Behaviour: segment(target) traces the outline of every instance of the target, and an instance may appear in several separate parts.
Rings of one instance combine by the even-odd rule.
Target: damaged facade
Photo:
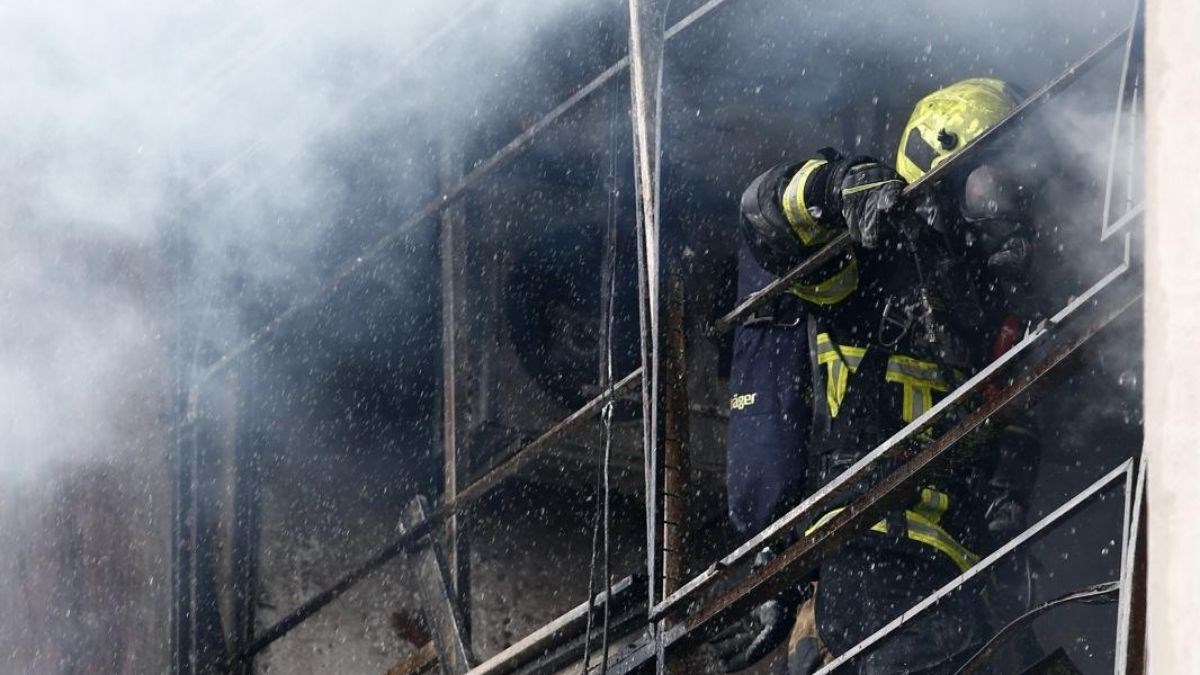
[[[115,539],[142,541],[135,578],[156,577],[162,588],[132,617],[146,632],[63,655],[39,649],[13,653],[27,672],[336,673],[551,673],[606,668],[606,672],[720,672],[706,642],[884,517],[933,474],[952,470],[979,431],[1016,410],[1031,410],[1044,446],[1026,531],[944,590],[978,594],[990,566],[1020,548],[1034,558],[1030,606],[1058,600],[996,643],[996,672],[1141,672],[1141,398],[1141,23],[1134,4],[1111,2],[1066,21],[1035,22],[1036,2],[995,11],[982,3],[909,17],[903,44],[878,44],[872,7],[800,8],[775,0],[656,3],[631,0],[547,25],[508,82],[481,101],[454,90],[454,110],[439,101],[328,150],[328,168],[345,186],[312,280],[290,287],[235,280],[205,289],[188,220],[206,209],[207,184],[164,227],[151,268],[172,292],[145,302],[179,303],[156,372],[167,406],[137,464],[148,487],[146,527]],[[890,162],[914,102],[940,85],[974,76],[1002,77],[1025,88],[1020,106],[951,161],[905,188],[914,196],[985,161],[1006,162],[1039,177],[1038,250],[1029,280],[1037,309],[1008,352],[965,381],[858,464],[748,539],[730,523],[725,464],[730,409],[752,404],[755,393],[731,391],[732,330],[849,242],[845,235],[749,299],[737,290],[739,197],[762,170],[827,144]],[[479,22],[457,22],[412,48],[414,61],[448,59],[489,29],[496,7],[474,7]],[[787,537],[867,474],[877,476],[849,508],[808,536]],[[58,630],[54,611],[30,624],[79,635],[81,646],[104,642],[112,627],[85,621]],[[74,572],[84,589],[135,583],[102,565]],[[419,167],[389,155],[388,133],[420,137]],[[1071,171],[1042,180],[1034,159],[1048,145]],[[68,492],[88,504],[104,503],[106,474]],[[369,107],[404,95],[405,82],[388,82],[355,105]],[[1008,643],[1032,638],[1037,656],[1016,665]],[[772,564],[750,568],[762,546],[783,542]],[[779,672],[781,648],[748,672]],[[123,545],[98,543],[97,559],[121,555]],[[223,320],[249,329],[216,331],[206,322]],[[23,591],[25,605],[39,605],[37,585]],[[216,320],[200,308],[229,305]],[[81,604],[108,602],[85,592]]]

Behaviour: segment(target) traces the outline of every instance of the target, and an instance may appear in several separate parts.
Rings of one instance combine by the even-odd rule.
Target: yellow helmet
[[[901,137],[896,164],[897,171],[910,183],[916,180],[1008,115],[1017,105],[1019,101],[1011,86],[1001,80],[990,78],[973,78],[963,80],[928,94],[917,103]]]

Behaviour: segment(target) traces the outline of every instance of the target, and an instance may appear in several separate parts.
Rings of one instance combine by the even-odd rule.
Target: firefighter
[[[852,247],[799,282],[765,315],[755,315],[735,338],[729,460],[731,518],[745,529],[756,528],[843,472],[888,437],[920,415],[1006,347],[1020,327],[1006,312],[1018,304],[1031,246],[1026,191],[999,165],[981,165],[961,180],[948,179],[916,200],[902,201],[902,190],[1011,112],[1019,98],[1004,81],[975,77],[935,91],[919,101],[902,135],[895,168],[870,157],[852,157],[827,148],[802,161],[771,168],[752,182],[741,200],[741,229],[748,256],[769,275],[783,275],[845,230],[851,235]],[[905,509],[892,513],[823,562],[815,589],[815,636],[797,621],[790,640],[789,673],[811,673],[827,655],[845,651],[967,569],[1023,527],[1039,448],[1031,431],[1013,424],[979,444],[968,461],[924,484]],[[982,644],[988,632],[985,609],[978,593],[960,592],[947,597],[853,663],[860,674],[951,673]],[[714,643],[728,671],[738,670],[764,655],[793,627],[794,604],[812,586],[806,585],[756,610],[739,635]],[[896,466],[877,461],[870,476],[802,530],[811,534]],[[756,493],[752,481],[769,472],[771,489]],[[758,461],[779,461],[783,472],[752,464]],[[767,421],[752,422],[755,405]],[[758,565],[772,556],[764,550]],[[940,429],[925,429],[927,439]]]

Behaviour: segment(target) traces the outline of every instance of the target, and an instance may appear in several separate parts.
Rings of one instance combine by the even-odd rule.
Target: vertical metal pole
[[[235,443],[233,514],[234,539],[231,554],[233,569],[231,594],[234,602],[231,631],[233,648],[238,653],[253,641],[257,603],[258,587],[260,488],[261,457],[263,438],[260,415],[259,356],[253,356],[245,362],[238,379],[237,402],[238,428]],[[229,665],[231,675],[247,675],[255,670],[252,657]]]
[[[688,578],[686,550],[688,542],[687,522],[690,484],[690,444],[688,380],[685,323],[684,280],[676,262],[669,277],[664,375],[664,404],[662,512],[662,597],[666,597],[678,590]],[[669,674],[693,672],[696,664],[675,659],[665,667]],[[671,628],[671,620],[663,620],[662,630]]]
[[[670,278],[667,318],[666,365],[664,375],[664,435],[662,509],[662,597],[666,597],[678,589],[686,579],[686,563],[685,554],[687,542],[686,523],[690,472],[689,451],[689,400],[687,388],[687,366],[684,321],[684,299],[683,278],[678,269],[673,269]]]
[[[450,573],[434,535],[422,537],[421,548],[413,557],[414,566],[413,573],[442,670],[445,675],[460,675],[469,671],[474,666],[475,661],[460,604],[454,601],[450,580]],[[424,496],[417,496],[410,503],[400,524],[401,533],[410,531],[430,519],[430,510]]]
[[[658,401],[657,397],[659,378],[657,363],[659,336],[659,219],[658,206],[659,160],[659,116],[665,9],[660,0],[629,0],[630,17],[631,109],[635,155],[635,178],[639,239],[639,288],[642,334],[644,437],[646,468],[648,548],[647,553],[648,571],[652,579],[658,578],[655,551],[657,473]],[[657,584],[650,583],[649,598],[653,606]]]
[[[465,209],[460,201],[443,210],[440,220],[441,309],[442,331],[442,426],[441,435],[444,457],[444,498],[447,503],[454,501],[468,477],[469,459],[467,436],[468,412],[467,372],[468,360],[466,330],[467,255],[465,237]],[[455,511],[445,521],[445,536],[448,565],[456,602],[464,617],[464,628],[469,636],[470,616],[470,572],[469,545],[462,512]],[[461,141],[447,132],[443,137],[439,166],[440,181],[444,190],[462,181],[463,161]]]
[[[1114,671],[1115,675],[1125,675],[1130,672],[1141,673],[1144,665],[1145,599],[1145,550],[1146,466],[1144,461],[1135,469],[1131,465],[1129,478],[1131,482],[1127,489],[1127,497],[1120,577],[1121,587],[1119,599]]]
[[[1101,240],[1107,239],[1116,228],[1112,228],[1112,210],[1116,185],[1116,170],[1121,132],[1127,108],[1131,117],[1136,103],[1136,88],[1129,84],[1139,79],[1137,73],[1141,70],[1143,45],[1142,33],[1144,25],[1141,0],[1134,0],[1130,28],[1126,42],[1119,83],[1109,150],[1103,207]],[[1131,119],[1129,133],[1133,137],[1135,129]]]
[[[1144,494],[1135,518],[1133,532],[1134,546],[1130,584],[1129,628],[1123,656],[1126,675],[1143,675],[1147,670],[1146,652],[1147,632],[1147,576],[1148,554],[1147,550],[1148,512],[1149,499]]]
[[[235,479],[234,470],[236,413],[234,399],[237,384],[237,372],[227,371],[223,376],[209,380],[195,398],[198,419],[192,433],[190,521],[191,571],[190,623],[194,672],[198,675],[213,675],[226,672],[226,661],[231,650],[227,639],[232,636],[226,629],[227,616],[221,611],[231,609],[232,575],[234,571],[229,558],[237,526],[229,498]]]
[[[629,0],[630,25],[631,120],[633,128],[639,259],[639,314],[641,321],[642,394],[646,527],[646,560],[648,579],[648,607],[656,605],[658,585],[658,520],[657,516],[659,468],[658,448],[659,372],[659,210],[661,86],[666,6],[665,0]],[[657,669],[661,674],[665,667],[660,624],[652,626],[657,646]]]
[[[1139,179],[1144,175],[1144,171],[1138,171],[1138,150],[1142,137],[1139,133],[1138,105],[1142,71],[1139,69],[1132,74],[1133,81],[1131,87],[1128,122],[1127,167],[1126,172],[1125,201],[1123,213],[1128,214],[1139,200]]]
[[[635,179],[638,239],[638,314],[641,318],[642,372],[642,438],[646,479],[646,555],[648,607],[654,607],[658,593],[658,553],[659,417],[659,232],[660,124],[662,105],[662,53],[666,39],[666,0],[629,0],[630,121],[634,127]],[[656,666],[660,674],[666,669],[660,624],[656,622],[653,628],[657,653]]]
[[[190,675],[195,672],[193,583],[194,579],[194,525],[193,480],[195,441],[195,432],[193,422],[177,432],[175,447],[175,467],[176,473],[175,496],[175,522],[174,573],[175,595],[174,601],[175,645],[175,675]]]

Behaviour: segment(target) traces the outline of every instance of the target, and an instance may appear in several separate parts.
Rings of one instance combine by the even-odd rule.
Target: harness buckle
[[[888,298],[882,311],[878,331],[878,342],[887,349],[895,348],[899,343],[909,332],[914,322],[914,316],[913,307],[899,302],[893,296]],[[891,337],[892,332],[896,335]]]

